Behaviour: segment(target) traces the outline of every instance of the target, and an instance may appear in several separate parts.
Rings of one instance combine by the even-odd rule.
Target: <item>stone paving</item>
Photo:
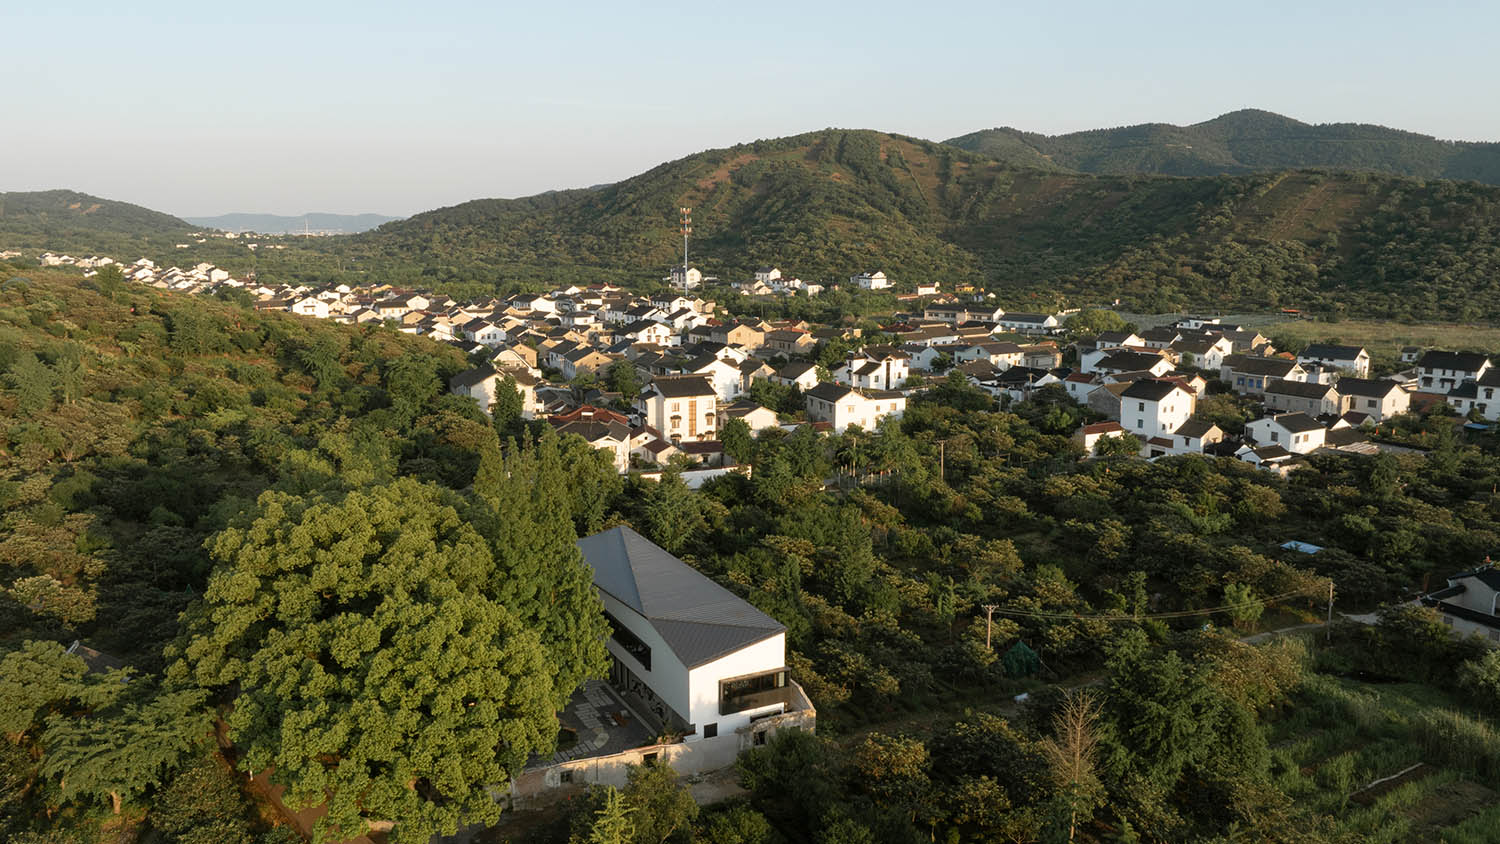
[[[543,767],[569,761],[613,754],[647,744],[655,736],[604,682],[590,681],[574,693],[568,705],[559,716],[562,725],[576,730],[577,740],[575,745],[547,756],[534,756],[527,764],[528,768]],[[625,721],[621,725],[614,718],[616,713]]]

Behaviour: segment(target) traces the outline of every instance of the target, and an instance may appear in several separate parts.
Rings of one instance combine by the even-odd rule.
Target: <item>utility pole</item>
[[[1328,585],[1327,619],[1325,627],[1325,642],[1331,643],[1331,624],[1333,611],[1334,595],[1334,583],[1330,577]]]
[[[939,440],[940,452],[940,480],[946,483],[945,466],[945,448],[946,440]]]
[[[990,651],[991,645],[992,619],[993,612],[999,608],[999,605],[990,604],[988,605],[982,605],[986,612],[986,649]]]

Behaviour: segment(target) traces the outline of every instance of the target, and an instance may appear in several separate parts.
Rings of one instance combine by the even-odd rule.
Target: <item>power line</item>
[[[1134,622],[1149,619],[1169,619],[1208,615],[1256,606],[1290,597],[1305,595],[1323,591],[1329,585],[1320,585],[1252,601],[1194,610],[1187,610],[1129,615],[1116,614],[1106,615],[1084,615],[1064,613],[1049,613],[1018,609],[1009,609],[997,606],[992,610],[986,605],[986,611],[1014,617],[1063,620],[1102,621],[1110,622],[1121,621]]]

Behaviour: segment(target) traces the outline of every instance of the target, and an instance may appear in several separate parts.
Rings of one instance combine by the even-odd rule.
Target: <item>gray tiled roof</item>
[[[577,544],[594,573],[594,585],[640,614],[654,627],[683,665],[689,669],[700,666],[784,631],[784,626],[626,526],[620,526],[579,540]]]

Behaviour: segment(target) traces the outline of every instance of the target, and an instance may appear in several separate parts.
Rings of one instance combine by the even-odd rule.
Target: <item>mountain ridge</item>
[[[1191,125],[1149,123],[1048,135],[1007,127],[987,129],[948,139],[945,143],[979,154],[1026,155],[1028,150],[1066,169],[1095,174],[1154,174],[1180,176],[1242,175],[1247,173],[1312,167],[1377,171],[1423,179],[1460,179],[1500,185],[1500,143],[1444,140],[1416,132],[1365,123],[1311,124],[1261,109],[1240,109]]]

